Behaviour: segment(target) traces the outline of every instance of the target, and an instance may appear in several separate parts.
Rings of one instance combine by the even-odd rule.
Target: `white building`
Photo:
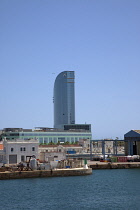
[[[1,156],[3,156],[3,160],[0,161],[6,164],[15,164],[21,162],[25,162],[27,161],[29,156],[35,156],[37,160],[38,158],[38,147],[39,143],[38,140],[33,139],[29,140],[19,140],[21,139],[6,141],[8,140],[4,139],[3,144],[3,151],[1,151]]]
[[[39,161],[42,162],[43,162],[58,161],[66,159],[66,153],[64,152],[40,152],[39,155]]]

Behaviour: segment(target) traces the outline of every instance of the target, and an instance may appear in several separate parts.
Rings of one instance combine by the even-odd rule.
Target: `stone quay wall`
[[[97,163],[89,165],[89,167],[93,169],[93,170],[102,169],[129,169],[140,168],[140,163],[135,162],[137,163],[130,163],[126,162],[128,163],[107,163],[105,164]]]
[[[7,171],[3,172],[0,172],[0,180],[11,179],[16,179],[27,178],[31,178],[48,177],[52,177],[69,176],[77,176],[88,175],[92,174],[92,169],[90,168],[86,169],[82,168],[77,168],[75,169],[64,169],[48,170],[43,170],[27,171],[17,171],[11,172]]]

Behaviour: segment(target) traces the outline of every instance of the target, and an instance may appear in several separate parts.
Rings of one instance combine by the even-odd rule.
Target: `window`
[[[59,141],[64,143],[65,141],[65,137],[59,137],[58,140]]]
[[[39,143],[44,143],[43,140],[42,136],[40,139],[39,137]]]
[[[53,139],[54,144],[55,143],[57,143],[57,138],[55,136]]]
[[[78,142],[78,138],[76,136],[75,138],[75,142]]]
[[[67,137],[67,142],[70,142],[70,137]]]
[[[20,150],[21,151],[26,151],[26,148],[25,147],[21,147]]]
[[[44,143],[48,143],[48,138],[46,136],[44,139]]]
[[[35,147],[32,147],[32,151],[35,151]]]
[[[23,156],[21,156],[21,162],[24,162],[25,161],[25,157]]]
[[[11,148],[11,152],[15,151],[14,150],[14,148]]]
[[[71,137],[71,144],[73,142],[74,144],[74,139],[75,138]]]
[[[52,137],[49,137],[49,143],[52,142]]]
[[[8,135],[13,136],[19,136],[19,133],[11,133]]]

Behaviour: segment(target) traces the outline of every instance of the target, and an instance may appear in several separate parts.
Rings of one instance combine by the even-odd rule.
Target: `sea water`
[[[87,210],[91,209],[112,210],[116,209],[117,210],[140,210],[140,169],[114,169],[112,170],[93,170],[93,175],[81,176],[62,177],[42,178],[19,179],[13,180],[0,180],[0,210],[54,210]]]

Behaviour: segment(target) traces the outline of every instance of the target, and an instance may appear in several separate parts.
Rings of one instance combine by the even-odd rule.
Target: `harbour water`
[[[92,175],[83,176],[63,177],[25,179],[7,180],[0,180],[0,209],[3,210],[44,210],[86,210],[92,209],[103,210],[124,210],[140,210],[140,169],[115,169],[113,170],[95,170]]]

